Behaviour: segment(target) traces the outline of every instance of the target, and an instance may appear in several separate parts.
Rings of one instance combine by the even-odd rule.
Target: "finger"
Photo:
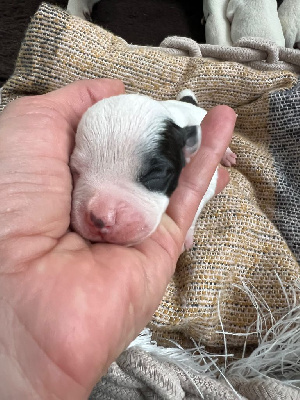
[[[76,129],[80,119],[85,111],[91,106],[102,99],[116,95],[122,94],[125,92],[124,85],[120,80],[108,79],[101,78],[103,79],[94,79],[77,81],[47,94],[43,95],[46,99],[54,102],[54,106],[60,109],[61,114],[69,121],[72,123],[73,129]]]
[[[58,111],[60,115],[77,126],[79,120],[84,112],[91,106],[104,98],[124,93],[125,91],[123,83],[119,80],[101,78],[101,79],[80,80],[67,85],[61,88],[43,95],[25,96],[18,99],[10,103],[6,106],[1,118],[13,118],[19,115],[19,114],[24,115],[30,112],[30,114],[34,114],[34,108],[40,109],[39,104],[44,108],[48,106],[49,110],[52,109],[56,112]]]
[[[92,105],[103,98],[124,93],[124,86],[122,82],[118,80],[106,79],[94,79],[77,81],[57,90],[43,95],[27,96],[18,99],[8,104],[1,115],[0,124],[0,131],[6,132],[5,137],[2,137],[6,144],[16,149],[15,143],[19,143],[20,152],[29,152],[36,151],[37,144],[41,144],[41,140],[36,141],[39,137],[46,145],[43,149],[43,154],[52,157],[56,157],[60,154],[59,158],[68,159],[69,153],[73,147],[74,134],[82,114]],[[33,146],[23,146],[24,132],[26,132],[26,137],[27,143],[32,142]],[[4,143],[0,146],[3,150]],[[41,153],[40,145],[38,151]],[[11,130],[11,134],[7,133]]]
[[[184,168],[179,181],[179,185],[171,197],[169,206],[167,211],[169,215],[176,223],[182,231],[184,235],[191,225],[200,202],[219,163],[230,142],[236,119],[236,113],[229,107],[221,105],[214,108],[208,112],[201,125],[202,131],[202,139],[201,146],[197,154],[188,165]],[[217,192],[224,188],[229,179],[228,173],[220,168],[217,188]]]

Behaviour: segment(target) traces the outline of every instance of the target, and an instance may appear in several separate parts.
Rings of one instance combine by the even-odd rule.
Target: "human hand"
[[[76,126],[85,110],[101,98],[122,93],[124,89],[121,82],[109,80],[92,80],[77,82],[45,95],[18,99],[7,106],[0,117],[0,382],[0,399],[86,399],[94,385],[116,358],[147,324],[158,305],[171,278],[187,232],[201,199],[218,164],[230,140],[236,117],[234,111],[225,106],[218,106],[208,113],[202,125],[202,145],[197,155],[183,171],[178,188],[172,195],[168,209],[155,233],[141,244],[130,248],[109,244],[90,244],[69,230],[72,183],[68,162],[74,141]],[[220,169],[217,191],[221,190],[229,180],[226,170]]]

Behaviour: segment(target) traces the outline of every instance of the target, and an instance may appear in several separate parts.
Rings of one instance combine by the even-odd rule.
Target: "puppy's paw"
[[[292,47],[297,50],[297,49],[300,50],[300,42],[298,41],[299,42],[295,42],[294,46]]]
[[[90,22],[92,22],[91,14],[89,10],[88,9],[83,11],[84,19],[85,19]]]
[[[69,9],[68,11],[69,11],[71,15],[79,17],[84,20],[90,21],[90,22],[92,21],[90,13],[88,9],[83,9],[81,10],[77,10],[73,12],[72,13]]]
[[[236,161],[237,155],[231,151],[232,150],[228,147],[225,152],[225,153],[222,158],[221,163],[222,165],[227,167],[231,167],[231,166],[236,164]]]
[[[85,1],[79,0],[70,0],[67,7],[67,10],[71,15],[76,16],[88,21],[91,21],[91,11],[92,11],[88,6]]]
[[[194,226],[191,226],[188,231],[186,236],[182,252],[183,252],[192,248],[193,244],[194,234]]]

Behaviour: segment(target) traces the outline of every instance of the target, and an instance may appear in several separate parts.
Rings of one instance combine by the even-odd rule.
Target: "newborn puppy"
[[[207,44],[228,46],[232,46],[231,34],[230,29],[231,29],[229,21],[227,18],[226,13],[228,5],[229,0],[203,0],[203,11],[205,23],[205,36]]]
[[[67,12],[68,10],[71,15],[77,16],[83,19],[89,20],[90,22],[91,18],[91,14],[93,6],[100,0],[69,0],[67,6]]]
[[[290,48],[300,49],[300,2],[295,0],[284,0],[280,6],[278,10],[278,14],[280,19],[285,39],[285,47]]]
[[[200,124],[206,113],[202,108],[196,106],[196,98],[190,90],[183,90],[176,101],[158,101],[146,96],[135,94],[125,94],[101,100],[86,111],[78,126],[75,141],[75,147],[71,157],[70,164],[74,182],[71,218],[71,225],[81,236],[94,242],[106,242],[130,246],[141,242],[155,231],[168,205],[170,196],[177,186],[181,170],[199,148],[201,140],[201,131]],[[200,205],[194,222],[204,205],[215,194],[217,171]],[[186,237],[186,249],[192,245],[194,224]],[[235,155],[230,151],[230,156],[234,163]]]
[[[285,42],[282,29],[277,10],[277,4],[276,0],[230,0],[227,9],[227,17],[231,24],[231,38],[234,44],[242,37],[258,37],[270,40],[274,42],[279,46],[285,47]]]

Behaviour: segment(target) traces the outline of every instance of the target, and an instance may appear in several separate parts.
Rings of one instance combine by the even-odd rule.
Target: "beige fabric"
[[[244,396],[248,399],[255,400],[300,400],[300,389],[285,386],[283,383],[277,380],[269,378],[254,378],[249,380],[245,379],[233,379],[231,382],[238,393]]]
[[[294,88],[298,80],[297,74],[287,71],[259,71],[237,63],[213,61],[200,57],[190,57],[171,54],[155,49],[130,46],[123,40],[99,27],[76,18],[57,8],[43,4],[32,20],[18,58],[14,74],[3,88],[2,107],[17,96],[46,92],[62,86],[77,79],[103,77],[119,78],[124,81],[128,93],[137,92],[149,95],[162,100],[175,98],[178,92],[184,88],[193,89],[201,106],[208,109],[218,104],[227,104],[236,110],[238,117],[232,148],[238,155],[238,166],[231,169],[231,181],[227,188],[208,205],[199,219],[195,237],[195,245],[192,250],[183,254],[178,263],[177,270],[150,325],[155,335],[162,341],[170,338],[188,346],[190,338],[215,348],[223,347],[223,335],[217,332],[221,330],[220,317],[225,331],[233,333],[246,333],[257,319],[257,312],[247,294],[236,286],[246,281],[270,306],[272,311],[280,315],[278,310],[287,307],[286,299],[275,271],[286,286],[286,294],[290,295],[289,284],[299,278],[299,265],[295,257],[297,248],[293,241],[298,233],[299,222],[296,217],[295,234],[288,236],[283,231],[282,218],[278,220],[278,195],[283,192],[280,165],[277,159],[278,154],[270,149],[274,146],[272,128],[279,122],[269,123],[276,114],[270,112],[272,96],[277,93],[281,96]],[[244,344],[244,336],[228,336],[228,345],[237,346]],[[289,211],[296,201],[290,206],[286,197],[281,204],[284,210]],[[256,335],[248,335],[248,343],[257,343]]]
[[[227,386],[224,382],[218,381],[202,374],[198,374],[191,370],[187,374],[175,365],[170,362],[160,360],[156,357],[139,348],[132,348],[123,352],[116,362],[111,365],[106,376],[96,385],[90,397],[90,400],[143,400],[147,399],[152,400],[198,400],[203,399],[220,400],[242,400],[247,398],[240,396],[231,388]]]
[[[184,371],[171,362],[163,361],[151,354],[139,348],[131,348],[123,353],[110,367],[107,374],[94,388],[89,400],[146,400],[199,400],[203,399],[214,400],[300,400],[300,389],[289,387],[278,380],[270,378],[257,378],[247,379],[231,377],[229,383],[222,379],[217,380],[192,370]]]
[[[179,55],[184,55],[194,57],[208,57],[223,60],[238,62],[256,69],[265,71],[272,70],[288,70],[300,74],[300,54],[299,50],[289,49],[277,46],[272,42],[264,39],[256,38],[242,38],[233,46],[225,46],[205,44],[199,44],[189,38],[172,36],[165,39],[161,44],[161,49],[168,53],[172,52]]]

